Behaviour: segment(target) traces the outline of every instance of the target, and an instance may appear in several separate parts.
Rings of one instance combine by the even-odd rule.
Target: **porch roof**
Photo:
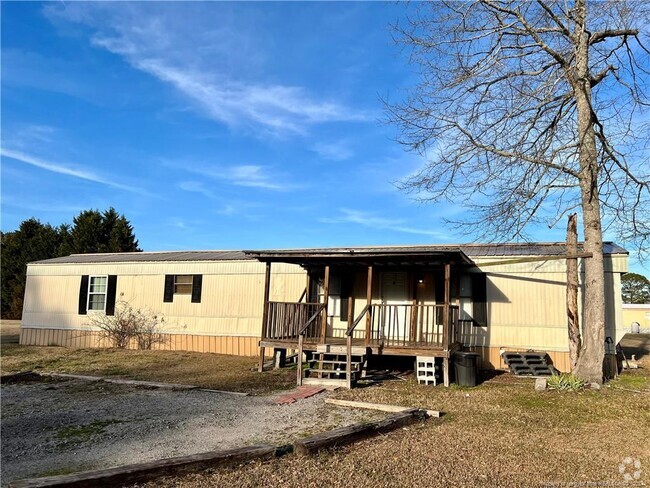
[[[431,245],[427,246],[369,247],[326,248],[243,251],[246,255],[264,262],[280,262],[298,264],[304,267],[328,265],[347,266],[380,266],[384,265],[399,266],[435,266],[447,263],[464,266],[473,266],[473,262],[458,246]]]

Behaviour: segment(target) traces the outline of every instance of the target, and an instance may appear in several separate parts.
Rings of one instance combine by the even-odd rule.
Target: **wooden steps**
[[[348,365],[347,350],[345,346],[332,345],[328,344],[322,344],[317,346],[317,350],[312,357],[309,368],[305,370],[304,374],[303,383],[313,385],[332,385],[337,386],[350,387],[365,374],[366,358],[367,351],[365,347],[353,347],[350,362],[350,367],[351,377],[349,383],[347,369]]]

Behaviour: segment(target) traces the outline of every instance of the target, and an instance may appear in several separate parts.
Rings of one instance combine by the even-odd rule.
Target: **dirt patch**
[[[325,405],[323,394],[288,405],[275,405],[272,397],[245,397],[194,390],[175,391],[75,380],[60,381],[51,379],[46,382],[22,382],[3,385],[1,402],[2,410],[2,451],[1,476],[4,484],[13,479],[66,473],[134,463],[260,443],[283,444],[294,438],[377,417],[374,413],[350,410],[340,411]]]

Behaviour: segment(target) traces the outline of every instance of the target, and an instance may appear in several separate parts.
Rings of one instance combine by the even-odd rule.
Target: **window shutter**
[[[193,275],[192,287],[191,302],[194,303],[201,303],[202,285],[202,275]]]
[[[174,288],[174,275],[165,275],[164,296],[163,302],[173,302]]]
[[[82,275],[81,278],[79,296],[78,310],[78,314],[82,315],[86,315],[87,313],[88,285],[89,283],[89,275]]]
[[[486,275],[483,273],[471,274],[472,286],[473,317],[474,325],[481,326],[488,326],[487,307],[487,284]]]
[[[110,316],[114,315],[115,311],[116,293],[117,275],[109,275],[108,278],[105,313]]]

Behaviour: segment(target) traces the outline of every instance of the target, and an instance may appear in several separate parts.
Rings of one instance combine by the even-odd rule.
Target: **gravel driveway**
[[[1,478],[3,486],[13,479],[59,474],[147,461],[257,443],[278,443],[289,442],[298,435],[321,431],[371,418],[370,412],[334,408],[324,404],[325,393],[287,405],[274,405],[271,397],[247,397],[195,390],[167,390],[76,380],[45,379],[2,386]]]

